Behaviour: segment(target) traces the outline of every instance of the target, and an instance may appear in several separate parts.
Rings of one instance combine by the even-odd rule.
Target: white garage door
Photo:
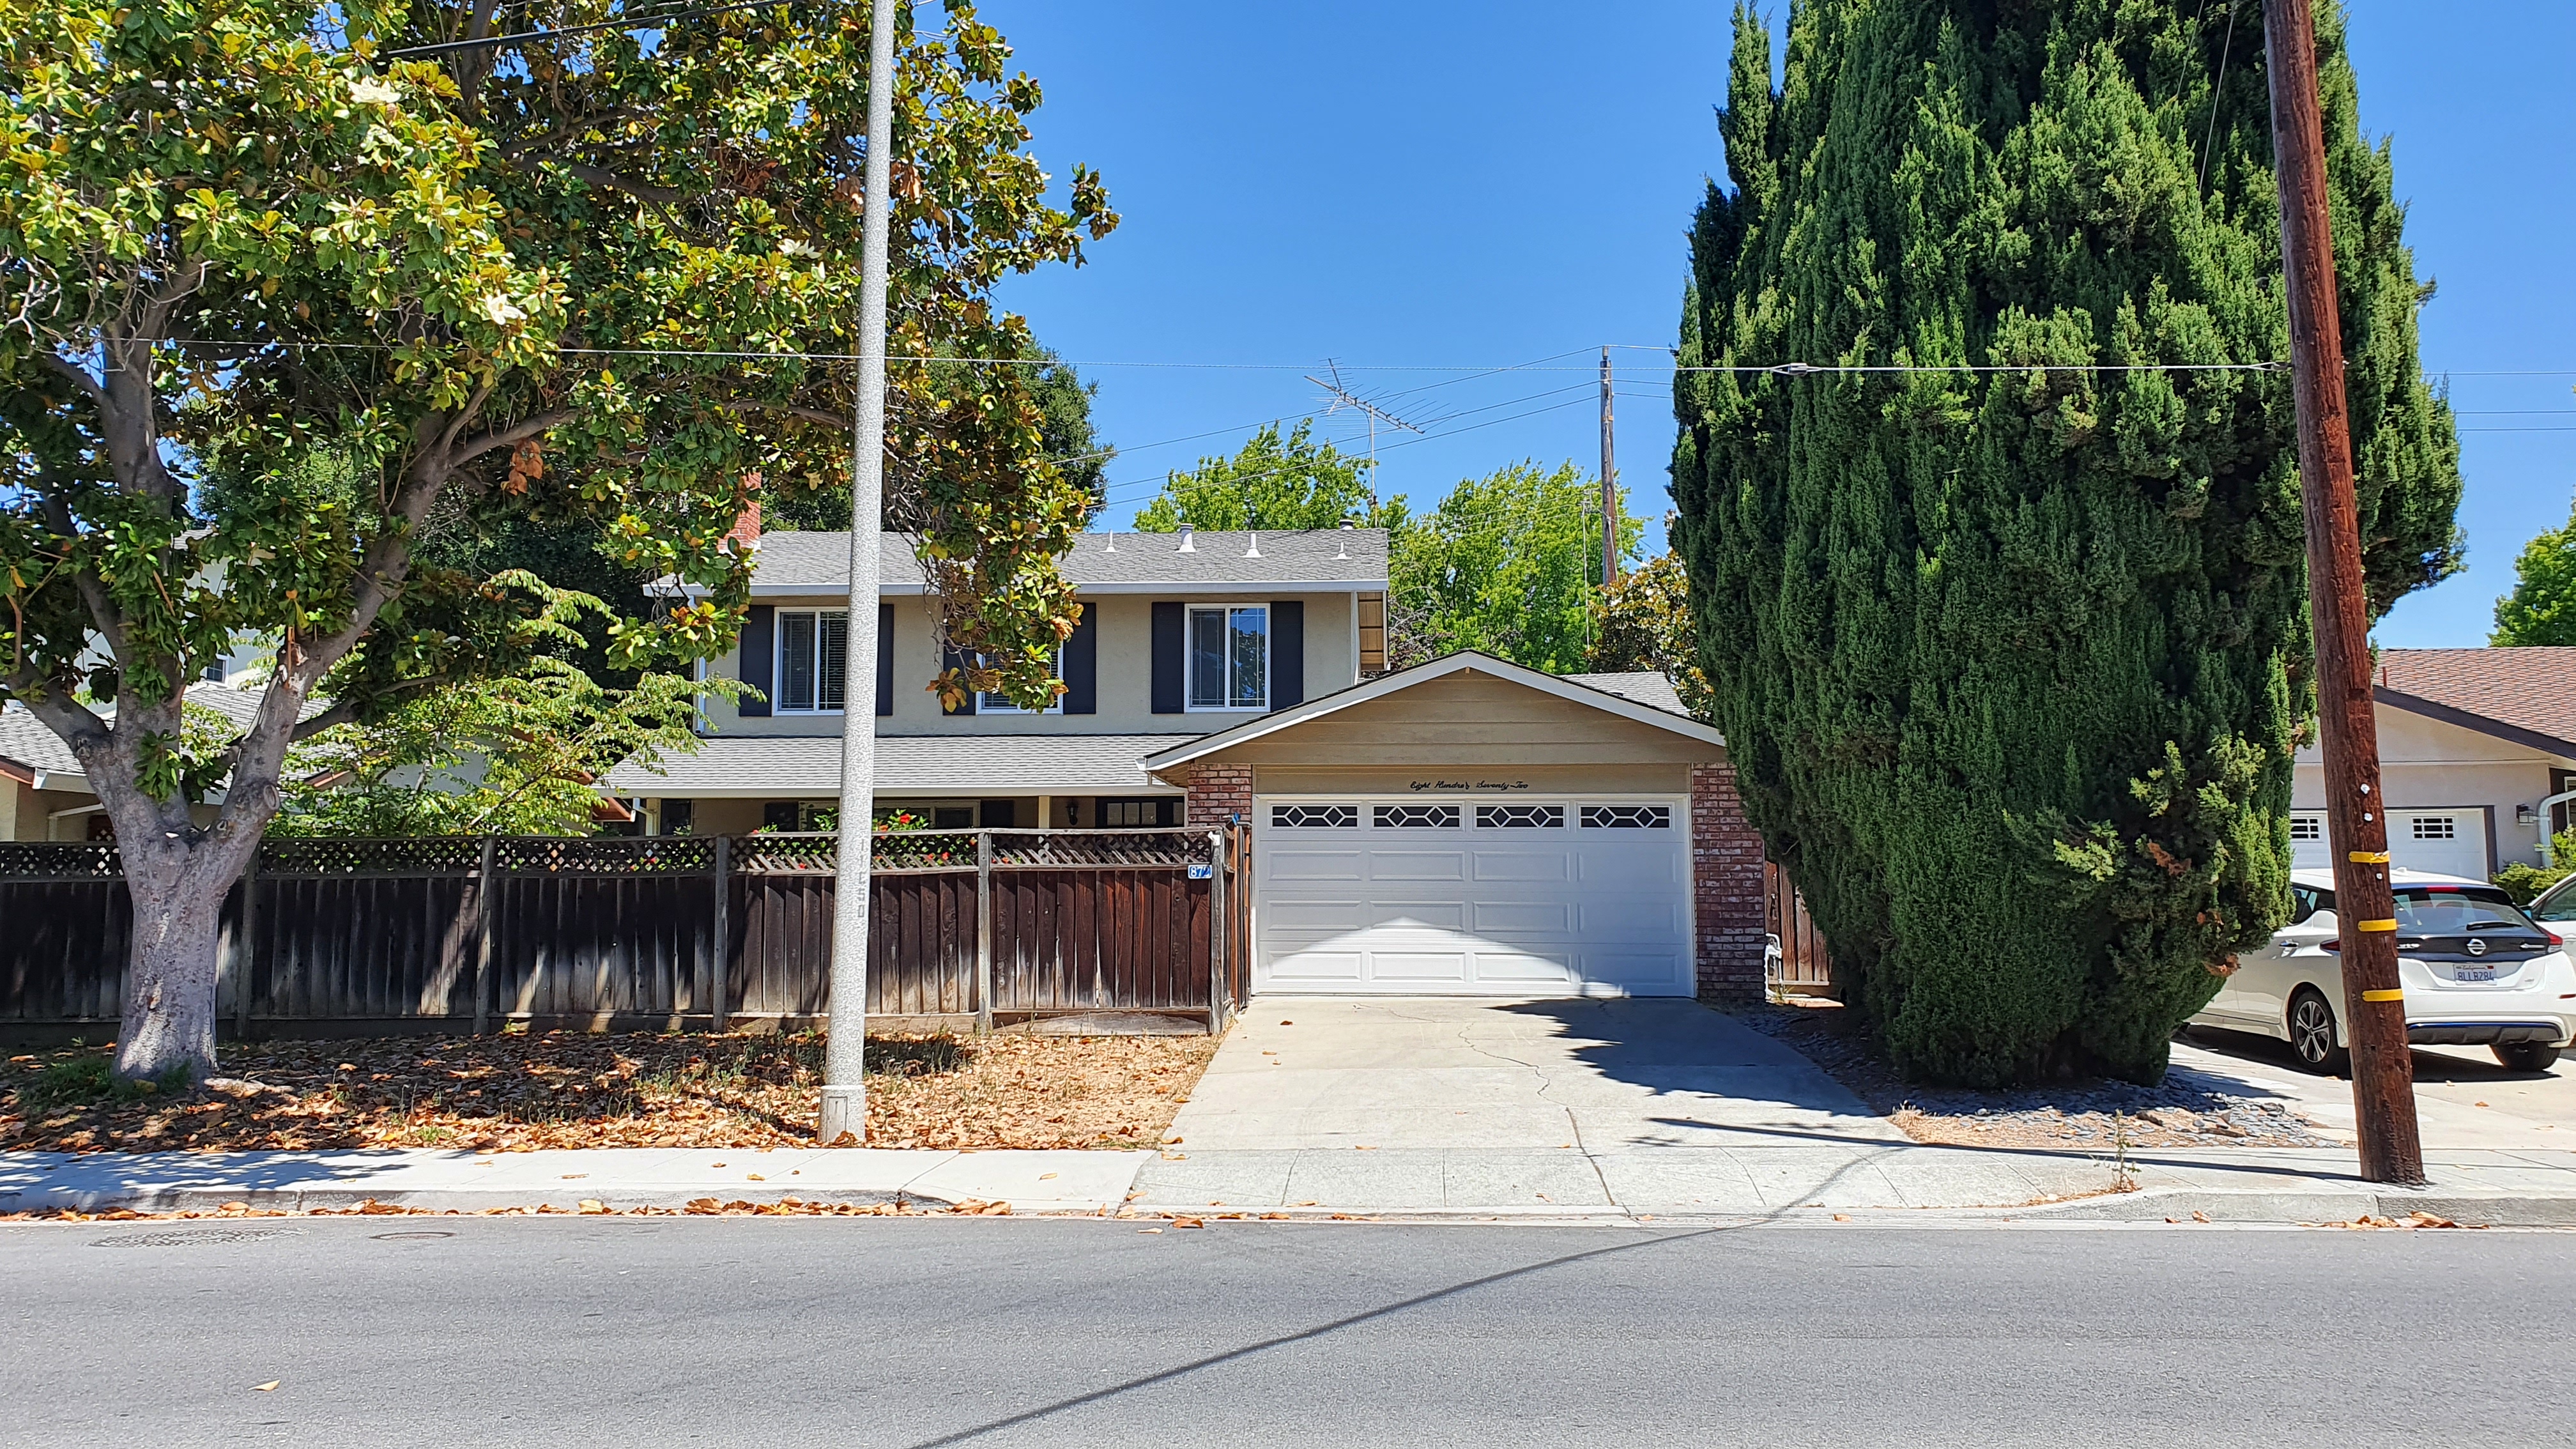
[[[2391,811],[2388,819],[2391,863],[2400,868],[2485,880],[2489,877],[2486,814],[2481,808]],[[2300,812],[2292,816],[2293,867],[2323,871],[2332,868],[2332,854],[2326,838],[2326,822],[2323,812]]]
[[[1687,801],[1674,797],[1464,801],[1352,797],[1263,797],[1255,806],[1255,990],[1273,992],[1526,996],[1691,994]]]

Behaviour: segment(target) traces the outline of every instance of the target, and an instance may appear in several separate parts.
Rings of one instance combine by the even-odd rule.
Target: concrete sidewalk
[[[227,1202],[291,1210],[352,1206],[366,1199],[410,1207],[469,1210],[547,1205],[571,1211],[590,1199],[614,1208],[679,1207],[701,1197],[769,1203],[790,1197],[809,1202],[955,1204],[973,1200],[1010,1202],[1016,1212],[1095,1213],[1116,1210],[1149,1152],[1001,1151],[609,1149],[484,1153],[421,1150],[122,1154],[0,1153],[0,1212],[122,1207],[162,1211],[212,1210]]]

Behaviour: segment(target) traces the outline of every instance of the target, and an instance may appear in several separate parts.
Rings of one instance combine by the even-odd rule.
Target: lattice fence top
[[[728,867],[735,872],[758,874],[832,873],[837,867],[837,835],[832,833],[797,833],[766,832],[733,838]]]
[[[666,836],[658,837],[501,838],[496,842],[495,869],[502,874],[630,875],[707,874],[714,868],[714,840],[708,837]]]
[[[324,877],[470,875],[479,870],[482,846],[481,837],[361,838],[271,837],[261,843],[257,868],[262,875]]]
[[[1150,829],[1101,831],[993,832],[993,855],[996,866],[1031,867],[1062,866],[1173,867],[1206,863],[1210,858],[1211,845],[1208,831],[1195,829]]]
[[[974,869],[978,862],[978,839],[975,831],[889,831],[876,833],[871,860],[876,870]]]
[[[123,872],[116,846],[110,842],[0,842],[0,878],[77,880],[120,879]]]

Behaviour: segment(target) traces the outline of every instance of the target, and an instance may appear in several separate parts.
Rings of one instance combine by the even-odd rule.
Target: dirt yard
[[[820,1034],[555,1034],[236,1044],[222,1052],[223,1077],[196,1093],[177,1097],[112,1082],[102,1047],[13,1055],[0,1070],[0,1151],[139,1151],[437,1147],[490,1150],[649,1146],[755,1148],[812,1145],[823,1045]],[[869,1146],[914,1148],[1135,1148],[1155,1144],[1204,1069],[1216,1045],[1210,1037],[1045,1037],[1001,1033],[987,1038],[936,1036],[870,1040]]]

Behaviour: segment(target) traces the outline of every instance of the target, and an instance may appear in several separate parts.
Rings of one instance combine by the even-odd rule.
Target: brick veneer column
[[[1710,1000],[1758,1000],[1764,995],[1764,844],[1745,818],[1732,765],[1695,766],[1691,773],[1691,815],[1697,995]]]
[[[1187,792],[1186,823],[1194,826],[1223,824],[1238,813],[1248,822],[1251,813],[1253,774],[1251,766],[1202,764],[1192,768]]]

